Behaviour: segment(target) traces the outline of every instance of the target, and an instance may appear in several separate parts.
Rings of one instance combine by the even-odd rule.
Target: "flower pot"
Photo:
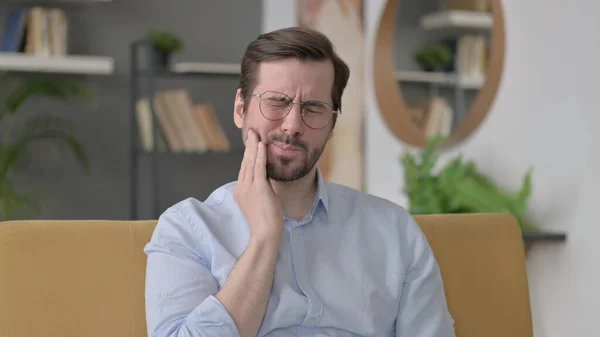
[[[171,54],[168,52],[156,50],[154,51],[155,53],[154,58],[157,68],[161,69],[165,69],[169,67],[170,63],[170,58]]]
[[[443,72],[446,70],[442,67],[441,67],[425,66],[427,67],[422,67],[422,70],[426,72]]]

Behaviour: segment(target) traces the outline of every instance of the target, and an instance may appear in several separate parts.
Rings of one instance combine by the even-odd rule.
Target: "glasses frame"
[[[288,116],[291,111],[294,104],[298,104],[300,106],[301,116],[303,123],[308,127],[315,130],[322,129],[328,126],[334,118],[335,115],[341,114],[341,111],[333,109],[332,105],[326,102],[313,100],[304,101],[300,101],[292,100],[288,95],[275,91],[269,90],[259,94],[253,93],[248,95],[260,98],[259,99],[259,109],[263,117],[268,120],[273,121],[277,121],[282,120]],[[266,117],[262,111],[261,103],[262,96],[267,93],[274,93],[282,95],[290,98],[286,113],[280,118],[274,119]],[[316,128],[308,125],[304,119],[305,109],[304,111],[304,104],[311,102],[317,102],[320,104],[324,104],[330,107],[332,111],[331,117],[327,123],[324,126]]]

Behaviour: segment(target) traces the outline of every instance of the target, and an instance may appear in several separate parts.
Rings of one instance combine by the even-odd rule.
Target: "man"
[[[453,319],[448,311],[440,272],[430,247],[419,227],[404,209],[388,201],[339,185],[324,181],[316,164],[333,131],[341,110],[341,97],[349,76],[349,68],[336,54],[329,40],[318,32],[297,28],[288,28],[261,35],[248,46],[241,63],[241,77],[234,104],[234,122],[242,131],[245,149],[237,181],[221,186],[203,202],[190,198],[173,205],[161,215],[151,241],[144,250],[147,254],[146,301],[148,334],[153,337],[192,336],[351,336],[454,337]]]

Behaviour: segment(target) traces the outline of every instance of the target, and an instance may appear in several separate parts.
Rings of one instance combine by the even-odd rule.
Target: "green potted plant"
[[[159,66],[166,67],[170,64],[171,56],[175,53],[182,51],[184,48],[184,44],[182,40],[174,34],[168,31],[162,30],[156,30],[148,33],[147,36],[148,40],[152,42],[153,49],[156,55],[156,61]]]
[[[414,155],[408,152],[403,153],[400,160],[404,169],[405,193],[409,200],[409,212],[413,214],[481,213],[486,212],[500,212],[512,214],[518,221],[523,232],[539,230],[525,218],[532,185],[532,169],[528,170],[523,178],[521,188],[515,193],[508,193],[502,189],[486,175],[480,172],[473,161],[465,161],[460,155],[452,159],[444,166],[437,168],[439,155],[437,151],[439,145],[445,138],[439,136],[431,139],[426,148]]]
[[[440,43],[434,43],[426,46],[417,53],[415,57],[415,60],[423,70],[428,71],[443,71],[451,65],[452,59],[452,54],[448,46],[444,44]]]
[[[22,215],[42,205],[41,195],[35,191],[31,192],[20,191],[15,179],[19,169],[19,165],[28,153],[31,146],[40,141],[46,141],[65,146],[88,173],[90,168],[89,160],[82,145],[76,136],[75,129],[71,122],[64,118],[51,113],[39,112],[28,118],[22,118],[19,114],[23,105],[30,99],[37,97],[49,97],[67,103],[78,100],[94,104],[95,99],[91,90],[84,86],[75,82],[41,78],[29,78],[22,80],[14,80],[0,79],[0,125],[2,132],[0,139],[0,220],[10,220]]]

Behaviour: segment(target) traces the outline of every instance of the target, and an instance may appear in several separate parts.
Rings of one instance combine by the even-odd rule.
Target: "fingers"
[[[244,160],[246,164],[244,175],[245,175],[244,180],[249,182],[253,181],[254,175],[255,166],[257,149],[258,137],[253,130],[248,130],[248,134],[246,144],[247,153],[247,157],[245,156]]]
[[[241,164],[239,173],[238,174],[238,181],[242,183],[245,179],[245,173],[247,165],[247,159],[249,156],[249,152],[250,150],[248,144],[248,140],[247,138],[245,145],[245,149]]]
[[[255,179],[266,179],[266,164],[267,159],[266,152],[266,146],[262,141],[258,143],[257,150],[256,161],[255,165],[254,172]]]
[[[246,164],[245,166],[245,161],[243,158],[241,164],[240,169],[238,175],[238,181],[242,182],[243,181],[244,181],[245,174],[245,170]],[[247,154],[244,154],[244,158],[245,156]]]

